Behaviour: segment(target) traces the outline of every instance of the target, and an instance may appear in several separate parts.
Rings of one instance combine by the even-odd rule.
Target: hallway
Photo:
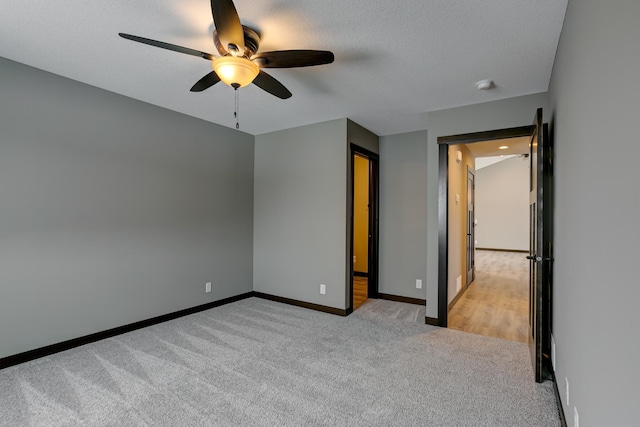
[[[529,263],[526,259],[526,253],[476,250],[476,279],[448,313],[448,327],[453,329],[520,342],[527,343],[528,333],[528,285]]]

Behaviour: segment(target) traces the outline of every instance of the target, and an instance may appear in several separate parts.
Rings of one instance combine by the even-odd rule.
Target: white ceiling
[[[475,158],[514,155],[526,154],[530,152],[530,142],[531,138],[528,136],[523,137],[518,137],[485,141],[475,143],[465,144]],[[500,147],[508,147],[505,149],[500,149]]]
[[[378,0],[234,0],[242,22],[262,32],[260,51],[288,49],[317,49],[334,51],[336,59],[333,64],[310,68],[266,70],[294,93],[291,99],[281,100],[252,85],[240,90],[240,129],[253,135],[307,124],[348,117],[377,134],[384,135],[425,129],[428,111],[547,91],[556,50],[568,0],[406,0],[400,1]],[[0,5],[0,56],[98,87],[229,127],[233,127],[234,90],[221,83],[201,93],[190,93],[191,86],[212,69],[203,59],[120,39],[119,31],[209,52],[217,53],[210,35],[214,28],[208,0],[110,0],[106,1],[66,0],[51,1],[1,0]],[[477,91],[474,83],[482,79],[493,79],[497,87],[490,91]]]

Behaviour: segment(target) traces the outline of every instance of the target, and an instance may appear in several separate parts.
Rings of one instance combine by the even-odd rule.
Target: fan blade
[[[288,68],[313,66],[332,63],[334,60],[334,54],[329,51],[305,50],[287,50],[283,51],[275,51],[258,53],[250,59],[256,62],[261,68]]]
[[[184,47],[163,42],[141,37],[123,33],[119,33],[120,36],[126,39],[161,48],[165,49],[195,56],[201,57],[208,60],[212,60],[216,57],[208,53]]]
[[[237,12],[232,0],[211,0],[211,6],[214,23],[218,37],[223,47],[233,55],[237,53],[241,55],[244,54],[244,32]]]
[[[189,91],[196,92],[200,92],[205,90],[214,85],[220,81],[220,79],[216,73],[212,71],[199,80]]]
[[[252,81],[255,85],[279,98],[284,99],[290,98],[292,96],[291,92],[278,81],[274,78],[268,74],[261,70],[260,69],[259,75]]]

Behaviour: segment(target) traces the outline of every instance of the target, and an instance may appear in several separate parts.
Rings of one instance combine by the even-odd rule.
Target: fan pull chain
[[[239,116],[238,112],[239,108],[239,93],[236,87],[235,89],[235,107],[234,116],[236,120],[236,129],[239,129]]]

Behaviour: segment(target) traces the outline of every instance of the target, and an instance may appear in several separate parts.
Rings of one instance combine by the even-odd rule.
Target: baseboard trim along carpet
[[[335,308],[312,303],[301,301],[283,297],[266,294],[259,292],[254,291],[253,295],[256,297],[269,300],[286,304],[305,308],[336,315],[345,316],[349,314],[348,310]]]
[[[426,317],[425,318],[425,324],[427,324],[433,326],[441,326],[438,318]]]
[[[6,357],[0,359],[0,369],[2,369],[71,349],[87,344],[102,340],[133,331],[150,326],[206,310],[249,298],[254,296],[254,291],[186,309],[163,315],[122,326],[88,335],[43,347]]]
[[[551,370],[552,374],[552,379],[557,405],[559,415],[562,426],[563,427],[568,427],[567,421],[565,415],[563,407],[563,404],[560,397],[560,393],[558,388],[557,381],[555,375],[555,370],[554,372],[552,368]]]
[[[377,298],[382,299],[394,301],[418,305],[426,305],[426,299],[421,299],[401,296],[391,295],[392,294],[379,293]]]

